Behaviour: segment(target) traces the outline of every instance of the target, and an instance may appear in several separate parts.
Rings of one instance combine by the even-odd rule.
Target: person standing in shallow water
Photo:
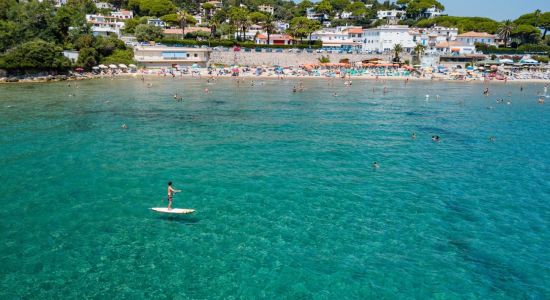
[[[168,209],[170,210],[172,209],[173,195],[178,192],[181,192],[181,190],[177,190],[172,187],[172,181],[168,182],[167,194],[168,202]]]

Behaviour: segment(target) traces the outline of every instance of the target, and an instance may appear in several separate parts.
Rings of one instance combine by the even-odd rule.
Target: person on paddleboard
[[[168,182],[167,194],[168,198],[168,208],[169,210],[172,209],[173,195],[178,192],[181,192],[181,190],[177,190],[172,187],[172,181]]]

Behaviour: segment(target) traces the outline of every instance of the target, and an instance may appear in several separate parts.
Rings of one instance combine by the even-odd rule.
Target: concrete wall
[[[362,54],[330,53],[309,53],[305,52],[301,53],[294,53],[284,52],[280,53],[274,52],[269,53],[263,52],[246,52],[242,51],[238,52],[228,51],[229,52],[219,51],[213,51],[210,56],[210,64],[222,64],[229,65],[233,64],[253,66],[266,65],[266,66],[279,65],[284,67],[287,66],[298,66],[304,64],[316,64],[321,56],[328,56],[333,63],[338,63],[340,59],[348,58],[352,62],[375,58],[379,58],[386,61],[390,61],[393,57],[392,54]],[[401,56],[403,61],[411,59],[410,55],[403,53]]]

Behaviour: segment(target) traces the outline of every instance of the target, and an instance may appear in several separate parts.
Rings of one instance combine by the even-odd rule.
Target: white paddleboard
[[[151,210],[162,213],[177,214],[188,214],[193,213],[196,211],[194,209],[190,209],[176,208],[169,209],[166,207],[153,207],[155,208],[151,208]]]

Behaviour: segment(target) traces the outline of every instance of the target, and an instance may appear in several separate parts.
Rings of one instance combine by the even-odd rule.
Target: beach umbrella
[[[99,68],[104,69],[108,68],[108,67],[102,64],[98,66]]]
[[[192,68],[198,68],[199,67],[198,64],[196,64],[196,63],[192,65]]]
[[[97,66],[92,67],[93,70],[99,70],[99,67]]]
[[[84,71],[84,69],[79,67],[79,68],[74,69],[79,72]]]
[[[125,64],[119,64],[118,66],[121,68],[125,69],[128,68]]]
[[[111,64],[110,63],[109,68],[113,69],[117,69],[119,67],[115,66],[117,65]]]
[[[137,66],[133,64],[130,64],[129,67],[132,68],[137,68]]]

